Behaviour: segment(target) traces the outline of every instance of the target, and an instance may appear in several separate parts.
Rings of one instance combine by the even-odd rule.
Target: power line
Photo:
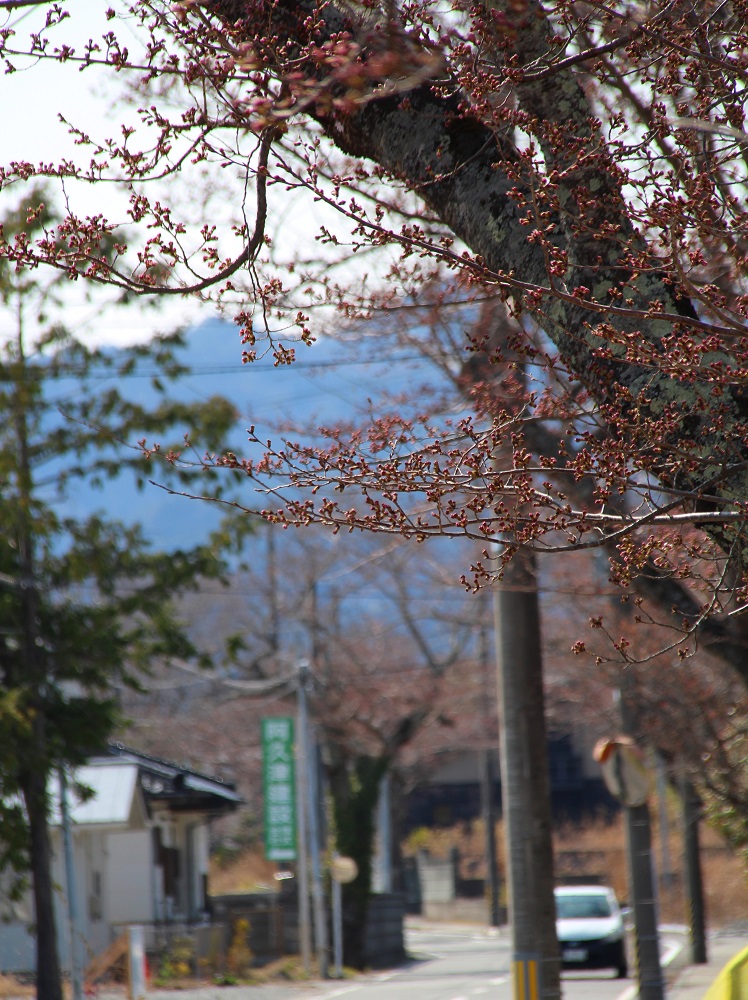
[[[38,374],[33,380],[40,381],[47,379],[51,381],[69,378],[94,379],[160,378],[175,382],[199,375],[267,373],[271,370],[255,363],[245,363],[233,365],[190,365],[186,371],[172,376],[157,368],[145,370],[137,369],[124,373],[115,370],[89,371],[83,366],[58,366],[53,374],[46,366],[31,363],[26,369],[25,377]],[[344,367],[389,365],[395,362],[407,362],[423,360],[422,356],[417,354],[377,359],[350,359],[310,362],[295,361],[287,369],[299,371],[329,370]],[[20,381],[12,376],[5,377],[0,371],[0,383]]]

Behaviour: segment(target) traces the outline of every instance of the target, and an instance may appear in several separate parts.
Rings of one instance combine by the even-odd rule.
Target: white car
[[[627,978],[628,970],[623,917],[614,891],[609,887],[594,885],[561,886],[555,889],[556,913],[556,927],[563,968],[614,968],[617,978]]]

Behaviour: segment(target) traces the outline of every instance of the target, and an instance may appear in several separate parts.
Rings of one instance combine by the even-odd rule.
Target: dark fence
[[[229,928],[235,927],[240,919],[249,923],[248,942],[257,964],[264,964],[283,955],[299,954],[300,948],[297,898],[295,893],[284,892],[279,894],[229,894],[211,897],[210,904],[214,923]],[[405,953],[403,924],[405,909],[404,897],[399,894],[377,894],[370,897],[365,944],[365,961],[368,967],[379,968],[395,965],[404,959]]]

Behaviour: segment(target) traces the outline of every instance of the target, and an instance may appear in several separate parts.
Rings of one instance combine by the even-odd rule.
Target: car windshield
[[[567,919],[606,918],[612,915],[610,900],[605,895],[580,895],[556,895],[556,911],[558,919]]]

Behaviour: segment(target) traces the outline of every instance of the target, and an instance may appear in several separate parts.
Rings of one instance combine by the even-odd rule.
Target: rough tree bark
[[[546,142],[542,145],[548,171],[553,173],[558,213],[550,245],[568,263],[562,278],[549,275],[549,245],[531,240],[521,200],[533,198],[520,158],[508,135],[490,127],[464,106],[459,93],[446,94],[426,82],[405,93],[332,109],[307,107],[333,143],[345,153],[373,161],[412,190],[477,256],[476,266],[488,282],[496,275],[508,276],[521,287],[522,282],[551,289],[542,301],[525,303],[556,346],[568,367],[602,407],[610,406],[611,429],[641,454],[641,466],[655,474],[664,486],[704,499],[704,510],[715,510],[715,524],[703,527],[742,564],[743,541],[719,521],[716,512],[722,502],[737,501],[748,493],[748,462],[745,392],[733,384],[713,393],[712,386],[691,377],[679,378],[668,368],[663,338],[673,331],[673,316],[693,321],[696,311],[657,272],[635,273],[629,257],[622,258],[622,244],[638,247],[621,188],[622,182],[609,156],[574,68],[554,68],[552,83],[519,78],[515,93],[521,107],[570,142]],[[248,4],[234,0],[219,0],[212,9],[249,38],[270,34],[289,42],[304,37],[303,20],[313,14],[321,26],[319,44],[346,30],[365,43],[376,35],[371,12],[353,4],[328,4],[321,9],[311,0]],[[521,3],[488,5],[511,20],[519,66],[543,65],[554,35],[543,7],[531,0]],[[627,360],[627,337],[649,348],[652,363]],[[574,193],[583,189],[595,193],[594,203],[580,205]],[[317,69],[309,62],[294,69],[313,76]],[[625,284],[625,308],[619,308],[619,292]],[[592,148],[594,155],[578,156],[581,147]]]
[[[343,886],[343,952],[345,964],[353,968],[364,969],[366,964],[365,945],[366,920],[371,889],[372,865],[376,810],[381,779],[388,769],[389,759],[359,755],[353,760],[344,752],[331,762],[328,772],[332,794],[337,849],[344,856],[351,857],[357,863],[358,875],[352,882]]]

